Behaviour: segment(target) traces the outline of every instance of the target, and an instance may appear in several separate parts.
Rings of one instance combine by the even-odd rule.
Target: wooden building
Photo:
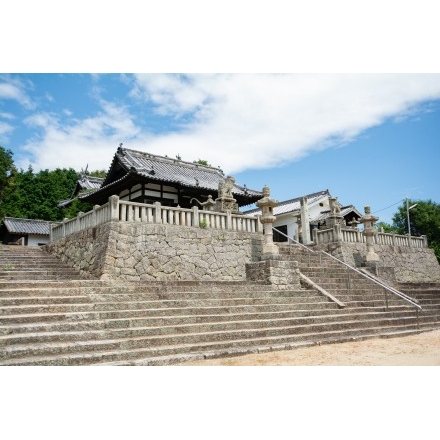
[[[150,204],[158,201],[165,206],[178,206],[182,208],[191,208],[195,204],[194,199],[201,203],[205,202],[210,195],[215,200],[219,195],[219,186],[225,181],[226,177],[221,169],[209,166],[184,161],[119,147],[113,159],[106,177],[98,189],[78,196],[79,199],[96,205],[101,205],[107,202],[110,195],[118,195],[121,200]],[[234,183],[231,193],[240,207],[252,204],[263,197],[261,192],[238,185]]]

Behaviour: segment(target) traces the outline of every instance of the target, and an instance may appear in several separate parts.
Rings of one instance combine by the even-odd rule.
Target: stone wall
[[[440,282],[440,267],[432,249],[426,248],[417,248],[375,244],[374,249],[380,260],[377,275],[390,282],[402,283],[409,282]],[[338,244],[334,243],[327,245],[321,245],[316,248],[322,249],[352,266],[356,267],[360,267],[364,265],[365,257],[367,252],[365,243],[347,243],[343,242]]]
[[[246,279],[245,263],[259,261],[261,253],[263,236],[259,233],[249,233],[166,225],[144,224],[133,222],[113,222],[76,233],[47,245],[48,251],[59,256],[61,260],[78,269],[87,276],[103,279],[121,279],[129,281],[141,281],[156,280],[161,281],[186,280],[239,281]]]
[[[300,277],[298,265],[297,261],[282,261],[277,259],[271,260],[269,259],[264,261],[254,262],[246,264],[246,278],[250,281],[262,282],[266,284],[270,284],[272,288],[280,290],[289,289],[301,289],[300,281]]]

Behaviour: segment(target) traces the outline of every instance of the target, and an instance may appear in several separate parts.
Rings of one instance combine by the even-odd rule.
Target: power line
[[[391,207],[396,205],[404,201],[406,199],[401,199],[403,200],[400,200],[397,202],[385,208],[383,208],[379,210],[374,211],[374,213],[377,213],[390,208]]]

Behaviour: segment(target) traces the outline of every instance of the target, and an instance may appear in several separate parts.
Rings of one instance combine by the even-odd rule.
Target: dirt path
[[[411,336],[390,338],[379,338],[362,341],[333,344],[283,351],[247,355],[238,357],[214,359],[192,362],[182,363],[183,366],[319,366],[440,366],[440,329]]]

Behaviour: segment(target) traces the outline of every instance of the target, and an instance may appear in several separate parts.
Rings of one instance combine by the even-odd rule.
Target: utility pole
[[[406,198],[407,217],[408,229],[408,236],[410,241],[411,235],[410,226],[410,222],[409,211],[413,208],[417,206],[417,204],[415,204],[409,207],[409,200],[410,199]]]

